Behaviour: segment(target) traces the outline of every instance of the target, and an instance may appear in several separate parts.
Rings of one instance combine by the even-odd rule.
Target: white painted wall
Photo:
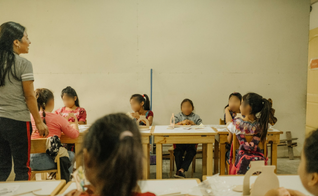
[[[194,100],[195,112],[201,116],[205,124],[217,124],[223,115],[223,109],[231,92],[238,91],[243,94],[252,91],[273,99],[278,121],[276,128],[286,131],[292,131],[294,137],[298,137],[299,146],[294,152],[299,155],[305,133],[305,115],[309,10],[309,0],[247,0],[243,1],[227,0],[163,0],[159,1],[139,0],[75,0],[38,1],[0,0],[0,22],[16,21],[26,26],[32,43],[29,54],[25,56],[33,63],[36,80],[34,86],[52,89],[56,97],[56,109],[63,105],[59,97],[61,89],[69,85],[78,91],[81,104],[88,111],[88,123],[107,113],[130,111],[129,99],[132,93],[150,93],[149,70],[154,68],[153,100],[154,124],[167,124],[172,112],[179,112],[181,99],[188,98]],[[280,156],[288,155],[282,146]]]

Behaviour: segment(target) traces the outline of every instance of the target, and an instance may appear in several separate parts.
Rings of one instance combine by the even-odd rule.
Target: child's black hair
[[[61,97],[62,99],[65,94],[66,96],[74,98],[75,96],[77,97],[75,103],[76,106],[79,107],[80,107],[79,100],[78,96],[75,90],[76,89],[71,88],[73,87],[68,86],[62,90],[61,95]]]
[[[181,102],[181,109],[183,104],[183,103],[188,102],[191,104],[193,111],[194,109],[194,105],[192,101],[193,100],[191,100],[187,98],[185,99]]]
[[[240,101],[240,103],[242,99],[242,95],[241,94],[237,92],[234,92],[229,95],[229,99],[233,96],[237,97]],[[225,106],[225,108],[229,107],[229,104]]]
[[[146,110],[150,110],[150,102],[149,98],[146,94],[140,95],[142,94],[133,94],[130,99],[131,101],[131,99],[135,99],[137,102],[141,104],[143,102],[144,102],[143,109]]]
[[[251,108],[251,114],[255,115],[259,113],[260,113],[260,117],[256,119],[259,122],[261,130],[260,136],[261,140],[265,140],[267,135],[269,120],[271,114],[272,116],[271,109],[271,105],[269,101],[261,96],[255,93],[249,93],[245,95],[244,94],[243,99],[244,105],[248,104]]]
[[[52,91],[48,90],[50,89],[42,88],[38,88],[40,89],[36,89],[35,92],[37,100],[38,110],[40,111],[41,107],[43,111],[43,121],[46,125],[46,121],[45,119],[46,115],[45,111],[46,105],[47,104],[49,100],[54,99],[54,95],[53,95]]]
[[[102,189],[99,195],[116,196],[131,196],[137,185],[137,181],[142,179],[143,159],[143,150],[141,140],[141,135],[138,127],[135,121],[125,114],[121,113],[107,115],[97,120],[89,129],[89,130],[85,136],[83,144],[83,148],[86,149],[90,156],[94,160],[92,160],[86,164],[91,165],[98,170],[96,180],[102,184]],[[126,131],[131,132],[132,136],[125,136],[121,138],[121,134]]]
[[[318,140],[318,129],[316,130],[311,132],[310,134],[305,140],[303,153],[306,160],[306,169],[307,173],[318,173],[318,159],[317,161],[318,153],[318,144],[317,146]]]

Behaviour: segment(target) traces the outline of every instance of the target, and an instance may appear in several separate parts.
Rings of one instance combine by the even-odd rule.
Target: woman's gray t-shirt
[[[0,117],[8,118],[14,120],[27,122],[30,121],[30,112],[26,104],[25,99],[22,83],[22,81],[34,81],[33,70],[31,62],[26,59],[15,54],[15,68],[17,76],[20,80],[15,79],[11,73],[11,72],[6,75],[5,81],[5,85],[0,87]],[[10,80],[8,79],[10,75]]]

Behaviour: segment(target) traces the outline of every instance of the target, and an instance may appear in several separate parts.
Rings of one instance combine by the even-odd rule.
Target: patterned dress
[[[263,153],[258,146],[260,139],[259,135],[261,132],[260,124],[256,121],[252,122],[244,121],[240,118],[236,118],[229,124],[228,128],[231,133],[236,134],[237,138],[239,142],[240,146],[237,153],[235,163],[232,162],[233,154],[233,144],[231,145],[230,162],[230,174],[245,174],[249,170],[251,161],[265,160],[265,164],[267,165],[267,157]],[[246,134],[250,135],[254,135],[251,142],[247,142],[245,136]]]

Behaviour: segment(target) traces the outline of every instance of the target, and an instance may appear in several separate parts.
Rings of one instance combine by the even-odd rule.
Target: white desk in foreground
[[[54,196],[58,194],[59,191],[63,188],[66,183],[65,180],[55,180],[53,181],[48,180],[44,181],[25,181],[5,182],[1,182],[0,185],[0,189],[14,186],[18,186],[18,189],[13,193],[9,195],[13,195],[27,192],[39,189],[43,189],[40,191],[35,192],[40,195]],[[32,193],[27,193],[29,194],[25,194],[22,196],[34,196],[34,194]]]
[[[188,129],[185,127],[180,127],[172,129],[168,129],[168,126],[156,126],[152,134],[154,137],[154,142],[156,145],[156,179],[162,179],[162,144],[197,144],[202,143],[202,155],[203,153],[202,165],[203,175],[207,174],[208,175],[212,175],[213,171],[212,172],[213,164],[213,146],[217,132],[213,130],[210,126],[205,126],[204,128],[196,129],[194,128]]]
[[[170,193],[181,192],[186,192],[188,188],[189,189],[196,187],[200,183],[199,179],[167,179],[162,180],[142,180],[137,183],[140,187],[142,193],[147,192],[151,192],[157,195],[161,195]],[[69,182],[61,191],[59,194],[64,195],[72,190],[76,189],[76,187],[75,182]]]
[[[300,179],[298,175],[277,175],[277,176],[279,180],[279,187],[283,187],[287,189],[291,189],[299,191],[306,195],[311,195],[303,186]],[[236,186],[237,185],[243,185],[243,181],[244,177],[243,175],[241,176],[219,176],[219,177],[221,180],[226,182],[227,184]],[[250,180],[250,184],[254,183],[257,176],[252,176]],[[234,192],[233,190],[233,196],[238,195],[236,196],[241,196],[242,194],[242,192]],[[211,178],[211,176],[203,176],[203,180],[205,180]]]

